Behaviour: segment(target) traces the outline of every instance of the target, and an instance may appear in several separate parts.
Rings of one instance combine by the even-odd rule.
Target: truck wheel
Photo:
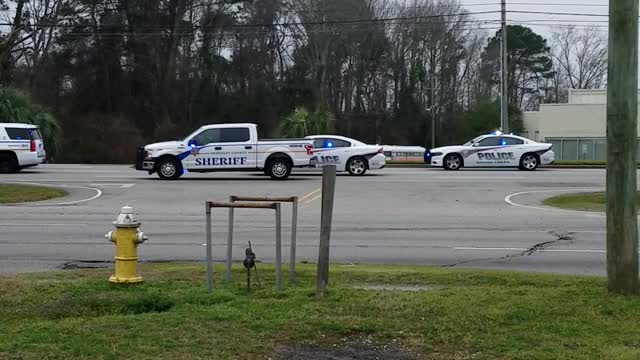
[[[156,164],[156,168],[159,178],[165,180],[173,180],[177,179],[182,175],[183,171],[180,161],[174,158],[169,157],[165,157],[158,160]]]
[[[285,158],[275,158],[268,161],[267,166],[265,170],[270,177],[275,180],[284,180],[288,178],[292,170],[292,165],[290,160]]]
[[[8,154],[0,154],[0,173],[4,174],[13,173],[17,171],[19,167],[18,166],[17,161],[15,157]]]

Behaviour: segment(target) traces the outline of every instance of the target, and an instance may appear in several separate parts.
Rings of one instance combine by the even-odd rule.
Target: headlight
[[[431,152],[431,157],[441,156],[444,154],[441,152],[433,152],[432,154]]]

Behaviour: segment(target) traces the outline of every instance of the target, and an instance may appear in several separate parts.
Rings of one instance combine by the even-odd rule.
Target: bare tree
[[[581,89],[586,89],[599,88],[605,85],[607,70],[607,39],[596,29],[591,27],[580,30],[574,26],[570,26],[554,32],[552,36],[552,42],[554,46],[553,55],[561,70],[565,73],[567,84],[570,88]]]

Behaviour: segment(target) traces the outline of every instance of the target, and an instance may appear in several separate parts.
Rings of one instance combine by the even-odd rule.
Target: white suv
[[[44,162],[46,157],[44,143],[38,126],[30,124],[16,123],[0,123],[0,173],[13,173],[27,167],[35,166]]]

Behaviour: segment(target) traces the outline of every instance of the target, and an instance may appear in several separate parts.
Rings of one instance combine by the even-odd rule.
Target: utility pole
[[[609,292],[623,294],[638,294],[640,289],[638,274],[639,269],[638,258],[638,231],[636,203],[637,181],[636,175],[637,163],[636,155],[637,147],[638,64],[638,0],[609,0],[609,43],[608,66],[607,117],[607,163],[606,186],[607,203],[606,207],[607,225],[606,233],[607,247],[607,266],[608,286]]]
[[[436,148],[435,137],[436,139],[435,113],[436,115],[435,108],[435,49],[433,48],[431,56],[431,63],[430,96],[431,102],[430,106],[431,126],[431,148]]]
[[[506,13],[506,0],[501,0],[501,52],[500,56],[501,60],[501,69],[500,73],[501,77],[501,119],[500,123],[501,131],[505,133],[509,133],[508,116],[508,84],[507,49],[507,36]]]

